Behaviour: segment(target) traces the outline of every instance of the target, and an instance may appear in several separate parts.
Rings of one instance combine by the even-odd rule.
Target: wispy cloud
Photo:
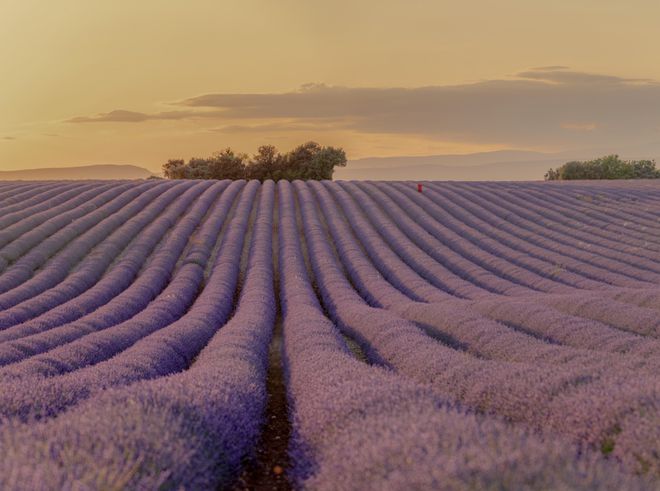
[[[141,122],[149,120],[151,118],[148,114],[125,110],[114,110],[107,113],[102,113],[92,116],[80,116],[71,118],[66,122],[75,123],[109,122]]]
[[[537,71],[552,71],[563,70],[567,70],[571,67],[560,65],[552,65],[548,66],[545,66],[535,67],[530,70]]]
[[[587,73],[569,70],[567,67],[555,66],[549,67],[542,67],[518,73],[517,76],[521,78],[557,83],[565,85],[572,85],[585,84],[589,85],[600,84],[608,84],[616,86],[637,84],[650,85],[657,85],[657,83],[651,79],[637,78],[624,78],[615,76]]]
[[[228,133],[344,130],[365,134],[416,135],[446,141],[505,144],[519,147],[589,145],[617,142],[628,144],[660,138],[660,83],[651,79],[629,78],[575,71],[563,66],[544,66],[520,72],[514,78],[447,86],[372,88],[361,88],[308,84],[294,91],[283,93],[246,94],[214,93],[191,97],[171,104],[181,109],[150,114],[123,110],[118,110],[93,116],[71,118],[70,122],[138,123],[155,120],[177,120],[206,119],[217,126],[208,130]]]
[[[222,115],[222,111],[195,111],[185,110],[160,112],[151,114],[120,109],[105,113],[101,113],[91,116],[80,116],[71,118],[65,121],[71,123],[137,123],[156,120],[178,120],[204,118],[217,118]]]
[[[0,139],[8,141],[12,141],[16,140],[16,138],[11,136],[4,136],[0,138]]]
[[[569,130],[578,131],[593,131],[597,129],[598,125],[594,123],[582,123],[568,122],[561,124],[562,128]]]
[[[209,131],[221,133],[257,133],[280,133],[284,132],[288,133],[301,132],[315,132],[339,130],[347,128],[347,123],[344,119],[338,118],[318,118],[316,121],[312,120],[305,120],[277,121],[260,124],[236,124],[228,125],[212,128]]]

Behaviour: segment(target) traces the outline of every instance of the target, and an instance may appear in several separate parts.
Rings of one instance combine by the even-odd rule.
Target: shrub
[[[550,169],[544,176],[545,180],[575,180],[579,179],[583,180],[598,179],[639,179],[660,178],[660,170],[657,170],[655,161],[651,160],[627,161],[620,159],[618,155],[610,155],[588,161],[570,161],[561,166],[556,169]]]
[[[278,181],[282,179],[289,180],[331,180],[335,166],[344,167],[347,161],[345,153],[342,148],[324,147],[315,142],[308,142],[285,154],[280,154],[274,146],[270,145],[261,146],[253,157],[249,158],[246,154],[236,154],[229,148],[214,154],[208,158],[191,158],[187,163],[182,159],[172,159],[163,165],[163,175],[169,179],[256,179],[262,181],[270,180]]]

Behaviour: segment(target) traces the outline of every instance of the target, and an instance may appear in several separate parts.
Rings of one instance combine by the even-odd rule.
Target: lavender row
[[[605,323],[583,318],[583,311],[578,315],[571,315],[551,307],[551,303],[540,298],[536,300],[513,299],[505,302],[489,301],[475,302],[471,305],[471,309],[493,319],[515,326],[524,331],[552,342],[577,348],[613,353],[628,353],[650,358],[660,351],[660,342],[640,335],[615,328]],[[573,300],[577,304],[583,300],[577,295]],[[627,310],[630,306],[624,306],[623,311]],[[602,306],[608,302],[600,302]]]
[[[619,261],[628,262],[633,266],[637,265],[630,259],[641,258],[645,265],[653,264],[648,261],[658,260],[658,246],[653,244],[654,236],[649,231],[647,225],[644,225],[646,232],[635,238],[635,232],[629,229],[629,222],[625,222],[625,226],[619,226],[615,217],[610,216],[606,222],[592,220],[590,213],[568,213],[571,216],[567,218],[567,214],[560,204],[549,207],[543,196],[534,195],[530,197],[525,194],[521,196],[510,194],[510,199],[505,203],[498,203],[503,206],[512,203],[514,211],[523,211],[527,214],[533,212],[539,215],[546,217],[548,225],[572,237],[580,238],[607,257],[612,257]]]
[[[159,245],[175,218],[187,208],[188,200],[179,200],[176,209],[170,209],[167,216],[162,216],[144,230],[99,282],[82,294],[42,314],[20,324],[0,331],[0,342],[16,339],[34,334],[68,323],[85,316],[100,308],[95,318],[110,322],[120,322],[135,314],[142,308],[162,289],[174,270],[175,264],[174,258],[180,256],[190,236],[219,193],[228,185],[226,181],[214,185],[197,198],[190,212],[183,217],[170,232],[166,240]],[[130,293],[142,289],[152,294],[138,301]],[[106,314],[114,309],[122,313],[121,318]],[[95,328],[100,329],[105,325],[96,321]],[[133,285],[136,277],[142,270],[142,277]],[[19,304],[20,308],[32,301],[27,301]],[[85,321],[89,323],[93,317],[86,317]]]
[[[508,282],[477,266],[470,263],[450,249],[444,246],[423,248],[409,239],[407,235],[366,196],[360,190],[346,189],[346,196],[358,202],[366,217],[378,231],[390,248],[394,250],[398,256],[429,282],[442,289],[445,279],[449,280],[452,276],[457,276],[466,283],[470,283],[479,288],[473,291],[477,294],[487,291],[491,293],[501,293],[509,291],[519,291],[519,286]],[[463,286],[459,291],[466,296],[472,292]],[[343,184],[338,184],[339,189],[343,189]],[[329,190],[333,190],[334,186],[329,186]]]
[[[648,288],[659,276],[652,271],[656,267],[643,269],[636,266],[637,260],[629,255],[616,251],[611,247],[601,247],[583,234],[576,237],[564,237],[560,234],[552,231],[552,223],[546,220],[541,220],[537,217],[536,221],[529,218],[521,219],[514,213],[518,210],[512,208],[513,205],[494,199],[482,200],[472,192],[463,202],[451,192],[442,190],[444,194],[458,202],[467,209],[474,209],[474,205],[466,204],[468,200],[482,207],[480,214],[483,218],[490,219],[508,233],[534,242],[542,248],[547,250],[546,255],[550,255],[552,260],[556,261],[554,270],[557,275],[563,275],[565,270],[582,275],[592,280],[608,285],[639,288]],[[429,193],[431,200],[438,193]],[[607,256],[617,256],[622,262]],[[577,230],[576,226],[570,230]],[[593,254],[599,251],[599,255]]]
[[[534,291],[570,291],[571,287],[544,273],[542,267],[527,258],[517,261],[510,258],[506,249],[491,246],[487,243],[475,243],[470,241],[464,225],[457,230],[449,226],[445,220],[438,221],[428,215],[424,209],[410,200],[405,201],[406,206],[399,206],[399,202],[382,191],[381,187],[368,183],[359,186],[386,211],[406,233],[414,239],[413,233],[420,233],[423,229],[427,236],[425,247],[433,247],[433,243],[446,244],[457,252],[462,257],[480,266],[500,278],[520,285]],[[509,295],[522,293],[522,288],[509,291]]]
[[[593,289],[602,289],[597,283],[618,282],[622,277],[610,273],[612,266],[593,268],[595,255],[589,252],[595,246],[593,242],[587,243],[593,236],[582,233],[579,237],[566,238],[549,231],[547,226],[541,226],[529,220],[524,220],[507,210],[497,215],[500,202],[482,201],[478,196],[470,195],[469,200],[452,191],[444,189],[440,192],[430,192],[426,195],[431,202],[442,205],[443,209],[454,213],[458,219],[472,224],[475,229],[497,235],[498,239],[511,247],[541,258],[546,258],[554,264],[549,270],[551,274],[563,279],[568,275],[579,274],[588,278],[588,283],[577,286]],[[651,279],[657,276],[650,270],[641,275],[647,279]],[[584,260],[590,269],[588,274],[582,266]],[[636,260],[627,254],[628,262]],[[600,260],[596,260],[601,266],[606,263]],[[626,269],[614,268],[621,272]]]
[[[316,182],[307,186],[314,188],[321,210],[320,215],[324,216],[337,251],[352,283],[370,305],[389,309],[407,319],[418,322],[436,335],[481,357],[510,361],[520,361],[542,363],[592,363],[606,366],[611,370],[617,369],[620,358],[551,344],[558,341],[547,332],[534,332],[538,324],[532,318],[531,327],[526,328],[530,323],[522,316],[516,316],[514,323],[528,332],[513,330],[476,312],[471,302],[456,300],[449,302],[445,301],[431,305],[413,301],[397,290],[382,277],[380,273],[361,251],[361,247],[347,225],[354,220],[342,220],[340,212],[324,187]],[[535,304],[518,301],[519,306],[535,307],[535,314],[550,320],[543,325],[555,326],[570,337],[589,340],[593,343],[595,339],[603,340],[603,330],[607,333],[608,345],[599,344],[598,348],[608,347],[614,354],[623,351],[650,354],[649,350],[654,348],[660,355],[660,343],[650,343],[645,339],[630,335],[612,336],[603,325],[594,337],[594,322],[572,317]],[[498,308],[506,302],[501,299],[482,301],[479,305],[484,312],[488,314],[487,304]],[[307,206],[312,206],[306,187],[298,186],[298,191],[306,197]],[[640,368],[640,360],[634,358],[635,369]],[[513,308],[508,310],[518,315],[518,308]],[[644,356],[643,362],[650,361],[651,356]],[[654,364],[648,370],[660,368]]]
[[[659,415],[660,407],[656,407],[660,388],[655,377],[641,374],[633,380],[628,372],[605,375],[605,367],[587,366],[579,372],[573,367],[552,368],[519,363],[515,364],[480,360],[446,347],[424,335],[416,326],[389,312],[367,306],[348,282],[331,251],[327,238],[314,213],[315,204],[302,194],[301,207],[306,241],[310,248],[310,259],[325,308],[338,325],[362,345],[372,361],[385,364],[419,381],[430,385],[442,395],[462,402],[475,409],[495,412],[510,420],[524,422],[539,430],[553,430],[568,434],[578,442],[596,448],[612,438],[629,444],[638,424],[648,426]],[[641,447],[626,447],[625,443],[617,445],[616,454],[633,470],[640,470],[635,455],[643,455],[653,470],[660,468],[660,461],[652,456],[657,450],[654,442],[647,438]],[[566,405],[568,412],[577,407],[575,418],[581,423],[567,427],[558,410]],[[598,395],[621,385],[625,381],[628,385],[620,393],[610,394],[608,406]],[[613,426],[622,429],[617,435],[612,435]],[[600,416],[600,425],[594,424],[595,416]]]
[[[0,278],[0,304],[4,308],[8,308],[58,284],[66,277],[73,267],[86,257],[94,247],[98,245],[110,234],[156,199],[162,204],[163,199],[172,200],[191,186],[185,184],[178,186],[156,187],[140,192],[137,196],[132,193],[128,195],[124,194],[85,216],[70,223],[35,246],[31,244],[29,249],[25,250],[25,244],[17,244],[18,240],[8,246],[18,245],[14,250],[25,254],[14,262]]]
[[[645,343],[643,341],[608,328],[609,325],[634,333],[657,337],[659,323],[656,312],[650,309],[630,306],[613,299],[605,300],[594,295],[548,295],[535,299],[531,297],[525,302],[512,303],[506,299],[486,301],[496,306],[499,312],[507,312],[515,317],[509,316],[507,321],[519,324],[526,317],[525,312],[531,309],[537,315],[545,316],[546,320],[543,324],[547,326],[554,326],[567,333],[569,325],[573,327],[586,324],[580,319],[572,319],[562,313],[598,321],[600,323],[585,323],[591,327],[587,330],[573,329],[571,335],[592,342],[588,347],[598,346],[599,350],[603,348],[603,343],[615,350],[624,349],[620,344],[616,347],[613,342],[637,345]],[[624,300],[639,299],[638,290],[631,289],[612,296]],[[598,330],[601,334],[594,339],[585,334],[589,332],[592,336]],[[542,307],[538,304],[545,304],[551,307],[541,314]],[[539,334],[555,339],[551,334],[546,331]],[[650,291],[643,297],[647,302],[651,296]],[[503,320],[507,318],[500,315],[497,320]],[[482,312],[490,313],[489,309],[482,309]],[[528,323],[522,322],[523,326],[527,327]],[[432,197],[436,193],[427,193]],[[556,322],[561,318],[563,323]],[[587,347],[582,344],[577,347]],[[533,330],[537,326],[531,326]]]
[[[525,279],[518,278],[502,270],[496,259],[481,251],[471,251],[465,248],[464,242],[459,236],[445,237],[442,242],[411,220],[388,198],[381,194],[366,193],[363,188],[355,183],[338,183],[343,187],[355,198],[359,200],[360,205],[375,224],[383,225],[387,222],[388,228],[396,229],[396,234],[401,237],[401,244],[405,243],[431,257],[436,261],[444,264],[464,278],[494,293],[509,295],[516,295],[538,290],[532,284],[525,284]],[[390,243],[391,247],[398,251],[397,245]]]
[[[423,277],[414,270],[387,244],[373,224],[366,218],[346,191],[336,186],[329,186],[325,187],[320,183],[310,183],[319,196],[323,197],[327,207],[334,206],[334,201],[330,195],[331,191],[340,209],[334,216],[339,217],[343,212],[346,221],[359,239],[362,247],[373,263],[394,287],[412,299],[429,302],[443,302],[452,297],[467,298],[475,298],[492,295],[491,293],[459,277],[439,264],[431,261],[427,262],[432,269],[422,271]]]
[[[454,191],[471,196],[478,196],[485,202],[494,201],[501,208],[507,209],[508,213],[513,213],[512,218],[522,217],[530,223],[543,224],[550,230],[561,232],[570,237],[584,237],[587,242],[596,242],[612,250],[617,250],[628,245],[633,255],[641,255],[642,258],[644,254],[656,255],[658,251],[653,251],[653,244],[648,244],[650,248],[643,250],[633,251],[645,242],[633,236],[625,236],[615,230],[606,230],[611,227],[616,227],[612,219],[604,223],[600,223],[591,219],[585,215],[573,214],[573,210],[564,210],[562,206],[557,206],[561,212],[554,212],[540,196],[529,196],[511,192],[506,192],[507,199],[494,189],[479,186],[471,187],[457,186]],[[567,218],[566,213],[573,216]]]
[[[70,189],[80,187],[81,183],[53,183],[45,184],[40,182],[29,187],[22,188],[12,193],[4,201],[0,210],[3,215],[0,223],[4,226],[15,222],[13,214],[17,213],[19,217],[24,216],[20,212],[24,210],[26,206],[30,207],[57,196],[62,193]]]
[[[194,300],[203,281],[205,268],[236,196],[243,186],[243,182],[234,182],[224,191],[217,205],[208,216],[186,254],[173,280],[172,274],[190,238],[184,234],[171,236],[131,287],[102,307],[78,320],[44,332],[39,331],[29,336],[0,344],[0,364],[5,365],[33,357],[11,367],[11,372],[20,376],[30,374],[51,375],[75,369],[87,362],[84,353],[92,357],[102,355],[84,348],[94,342],[108,342],[104,356],[110,356],[144,336],[171,323],[187,310]],[[34,331],[42,326],[17,326],[18,333],[25,334],[26,327]],[[52,359],[58,360],[54,367],[49,364]],[[201,277],[196,273],[201,267]],[[62,365],[66,359],[66,370]]]
[[[622,303],[641,293],[642,303],[653,302],[655,285],[630,284],[641,288],[607,288],[607,299],[597,299],[597,292],[570,290],[571,295],[548,294],[532,288],[513,288],[507,297],[495,295],[456,274],[463,267],[445,267],[410,240],[382,210],[396,210],[406,193],[396,193],[390,208],[365,193],[376,222],[350,188],[318,183],[290,185],[284,181],[278,185],[280,206],[280,281],[283,310],[285,360],[292,426],[293,482],[309,489],[434,487],[457,488],[494,486],[519,488],[642,489],[645,483],[618,473],[617,460],[636,472],[658,473],[658,422],[657,342],[652,339],[653,312]],[[176,225],[162,215],[158,225],[170,229],[134,282],[110,302],[116,311],[102,307],[82,318],[98,323],[85,332],[81,321],[77,341],[5,368],[0,376],[0,440],[2,488],[26,487],[205,488],[229,487],[244,457],[250,457],[263,420],[265,363],[274,317],[270,234],[274,184],[250,183],[244,190],[229,226],[208,227],[231,192],[237,194],[244,184],[237,182],[226,189],[195,235],[190,221],[200,218],[208,192],[201,192],[192,211]],[[346,334],[358,340],[374,367],[353,358],[334,325],[324,315],[307,273],[300,241],[306,244],[314,282],[328,314]],[[67,327],[58,324],[22,346],[43,351],[67,342]],[[158,241],[145,231],[145,241],[132,240],[97,285],[106,284],[122,263],[133,268],[134,249]],[[260,193],[244,286],[239,284],[238,273],[257,189]],[[132,324],[118,324],[124,310],[142,304]],[[500,416],[467,414],[447,401],[459,401],[475,410]],[[406,261],[419,257],[428,269],[418,274]],[[242,288],[237,311],[225,327],[233,308],[237,288]],[[97,250],[68,269],[75,274]],[[209,259],[217,264],[204,282],[204,270]],[[295,197],[299,200],[302,231],[297,227]],[[216,258],[211,252],[220,232],[221,242]],[[401,214],[409,228],[417,216]],[[428,337],[427,332],[451,344],[450,348]],[[526,271],[508,271],[514,280]],[[525,429],[544,432],[544,439]],[[500,417],[526,425],[503,423]],[[150,277],[163,286],[152,288]],[[490,270],[485,281],[498,277]],[[436,230],[452,230],[446,223]]]
[[[4,270],[9,264],[15,261],[33,247],[74,221],[97,210],[101,206],[106,205],[121,196],[135,196],[136,184],[124,183],[124,185],[116,186],[102,187],[99,192],[87,197],[87,202],[72,209],[60,208],[52,217],[48,212],[35,214],[37,219],[45,217],[50,219],[40,221],[34,229],[30,228],[26,231],[22,229],[21,220],[14,224],[8,222],[0,252],[2,260],[0,264]],[[19,219],[27,218],[21,213],[17,213]],[[146,183],[141,186],[146,189]]]
[[[496,186],[494,190],[500,187],[506,192],[511,193],[518,197],[541,200],[559,208],[564,214],[590,226],[598,227],[609,226],[612,232],[621,232],[625,235],[632,235],[632,237],[642,237],[648,232],[649,225],[653,229],[658,226],[654,223],[658,217],[648,216],[644,217],[634,212],[625,212],[620,205],[616,209],[606,206],[602,198],[611,199],[616,197],[616,192],[613,188],[595,197],[598,202],[598,208],[592,202],[594,197],[588,195],[573,196],[569,193],[560,199],[555,189],[551,185],[542,191],[537,186],[531,186],[522,193],[517,189],[510,186]],[[640,196],[639,191],[628,190],[629,197]],[[601,204],[608,213],[603,213],[600,209]],[[625,229],[621,228],[625,222]],[[624,238],[622,234],[619,238]]]
[[[23,196],[27,197],[29,193],[38,188],[45,188],[44,183],[32,182],[20,182],[16,181],[12,182],[3,181],[0,191],[0,206],[3,210],[6,206],[11,206],[23,200]]]
[[[612,288],[608,291],[599,293],[600,295],[604,295],[623,302],[636,304],[641,306],[660,307],[660,293],[653,284],[649,287],[642,288],[646,292],[642,297],[638,293],[643,290],[636,288]],[[512,226],[506,220],[512,222],[516,221],[509,214],[501,218],[485,216],[486,219],[490,219],[492,223],[497,223],[499,228],[506,229]],[[546,235],[542,230],[536,230],[527,233],[530,239],[541,236]],[[470,208],[471,204],[466,201],[460,201],[454,195],[453,200],[459,203],[465,208]],[[563,269],[563,265],[559,264],[556,269],[559,275],[564,274]],[[440,193],[429,193],[429,197],[433,200],[436,200]],[[484,203],[483,208],[488,206],[493,210],[497,207],[492,203],[488,204]],[[542,242],[550,249],[552,249],[551,241],[547,241]],[[442,194],[446,194],[452,196],[451,191],[444,189]],[[478,198],[472,197],[470,202],[478,202]],[[530,233],[534,233],[536,235],[529,235]]]
[[[518,214],[532,224],[542,223],[549,230],[556,231],[555,235],[561,238],[561,233],[578,240],[578,247],[581,240],[588,244],[597,244],[611,250],[622,250],[632,256],[645,257],[652,260],[658,258],[658,252],[648,240],[648,236],[641,238],[636,236],[629,231],[618,229],[612,219],[603,223],[594,221],[583,215],[563,210],[561,206],[557,206],[561,213],[555,211],[540,197],[533,197],[521,196],[508,192],[506,201],[491,190],[476,187],[470,190],[470,197],[476,194],[481,196],[488,202],[493,201],[497,204],[497,208],[503,208],[514,214],[510,218],[517,219]],[[456,191],[460,191],[463,187],[457,186]]]
[[[353,358],[332,323],[324,316],[307,276],[296,226],[293,198],[289,183],[281,181],[278,185],[280,196],[280,274],[286,368],[293,427],[291,453],[294,463],[292,477],[298,486],[311,489],[364,488],[392,489],[413,488],[437,488],[456,489],[494,487],[538,489],[569,487],[576,489],[605,489],[622,485],[639,486],[634,482],[621,483],[622,477],[613,469],[607,469],[591,454],[587,453],[576,459],[576,451],[559,438],[544,441],[494,419],[465,414],[453,408],[426,388],[384,369],[366,365]]]
[[[628,289],[623,291],[617,290],[598,295],[594,292],[578,293],[571,295],[520,296],[514,299],[488,299],[475,301],[476,308],[490,317],[525,327],[531,327],[532,332],[538,328],[542,330],[547,326],[555,327],[564,332],[579,325],[590,326],[588,331],[597,338],[589,340],[585,330],[579,330],[575,333],[600,349],[605,348],[598,343],[603,343],[618,351],[610,342],[616,340],[635,345],[644,341],[638,337],[660,338],[660,321],[658,314],[660,291],[643,289],[639,290]],[[555,334],[541,331],[543,336],[558,340]],[[529,323],[531,317],[542,320],[538,326]],[[560,318],[565,324],[552,325]]]
[[[638,292],[639,288],[631,289],[630,287],[627,292],[609,287],[608,291],[599,294],[604,294],[613,298],[619,298],[624,301],[641,304],[645,302],[652,305],[652,299],[656,300],[655,304],[660,306],[660,292],[656,292],[655,296],[650,290],[642,299],[633,292]],[[557,265],[552,268],[550,272],[560,278],[564,279],[568,273],[566,270],[567,266],[562,257],[553,257]],[[499,229],[510,229],[510,224],[506,222],[498,223],[497,218],[490,217],[486,216],[482,222],[475,224],[474,228],[481,230],[487,229],[487,224],[484,220],[488,217],[492,223],[497,223]],[[443,201],[444,206],[448,201],[439,196],[441,193],[426,193],[427,196],[425,209],[433,211],[433,203],[428,203],[428,201]],[[598,283],[592,281],[588,284],[576,285],[588,288],[598,288]],[[583,275],[585,268],[579,265],[572,268],[573,271]],[[464,209],[470,209],[471,205],[467,202],[460,202],[454,196],[454,201],[459,202]],[[469,222],[470,218],[464,213],[458,217],[463,221]],[[437,214],[433,216],[439,220],[447,220],[446,215],[441,215]],[[647,279],[652,279],[658,276],[648,270]],[[543,241],[544,249],[536,247],[537,250],[543,251],[549,248],[547,242]],[[601,274],[600,279],[606,281],[611,274],[605,272],[605,277]],[[653,288],[655,284],[642,284],[646,289]],[[604,282],[600,288],[608,287]],[[538,242],[537,235],[532,236]],[[609,278],[612,282],[617,280]],[[404,188],[401,185],[398,189]]]
[[[532,186],[529,190],[530,194],[541,197],[554,205],[558,205],[560,209],[564,209],[569,216],[575,216],[582,215],[583,219],[597,223],[613,226],[613,230],[619,230],[626,235],[631,233],[640,237],[644,237],[660,230],[657,220],[657,215],[653,213],[645,213],[639,206],[635,206],[633,211],[620,206],[612,207],[603,202],[593,203],[588,199],[578,199],[568,195],[562,198],[552,186],[541,196],[538,189]],[[605,196],[610,199],[616,196],[616,191],[610,191]],[[638,193],[627,191],[628,196],[640,195]]]
[[[114,291],[124,283],[128,285],[149,252],[158,242],[162,236],[205,189],[208,185],[201,185],[190,188],[183,195],[173,198],[164,193],[109,235],[80,262],[71,273],[53,288],[37,294],[26,300],[0,313],[0,329],[24,322],[63,303],[79,297],[92,287],[104,287],[98,283],[105,275],[104,284],[108,285],[98,306],[108,301],[110,291]],[[129,270],[122,270],[118,284],[115,280],[110,283],[110,278],[106,274],[109,266],[118,259],[123,263],[133,267],[134,273]],[[136,236],[142,232],[142,240],[132,243]]]
[[[557,264],[563,265],[563,263],[555,263],[550,265],[546,264],[546,271],[537,264],[535,268],[540,274],[548,277],[544,284],[533,271],[527,271],[523,268],[518,274],[515,267],[510,268],[511,274],[515,274],[518,278],[525,278],[529,277],[529,281],[537,290],[561,292],[562,291],[570,291],[569,287],[556,283],[554,287],[548,282],[552,277],[557,281],[563,281],[562,278],[551,274],[557,271]],[[406,202],[405,212],[410,214],[412,209],[416,211],[414,219],[423,221],[425,227],[437,234],[438,228],[442,228],[442,224],[448,220],[442,217],[439,222],[434,219],[427,216],[426,207],[421,207],[413,205],[408,201],[403,201],[399,200],[398,202]],[[516,258],[527,263],[524,267],[529,269],[529,263],[533,261],[527,254],[518,252],[511,253],[509,247],[499,247],[497,252],[505,260],[509,260],[510,257]],[[641,283],[632,279],[627,276],[622,276],[618,277],[607,270],[605,273],[609,278],[613,276],[621,280],[623,285],[639,286]],[[594,268],[582,265],[571,270],[589,278],[594,278]],[[477,242],[470,245],[478,253],[482,248],[489,249],[488,243],[483,243]],[[456,235],[460,237],[465,236],[469,229],[463,225]],[[436,194],[427,192],[423,203],[428,203],[427,197]],[[502,270],[506,271],[506,263],[503,263]],[[648,286],[648,283],[642,285]]]
[[[129,489],[179,488],[186,489],[214,489],[230,487],[245,458],[251,457],[262,426],[267,395],[265,385],[268,349],[275,317],[271,239],[274,183],[268,182],[262,186],[245,283],[236,312],[230,321],[214,335],[189,369],[181,373],[104,392],[58,418],[36,428],[23,425],[3,428],[0,432],[0,449],[5,450],[5,469],[25,469],[24,474],[14,471],[13,482],[27,482],[39,475],[55,475],[58,479],[52,486],[66,487],[78,483],[102,488],[118,486]],[[24,437],[43,443],[37,448],[28,443],[4,449],[7,440],[24,441]],[[3,489],[12,489],[11,481],[6,477]],[[12,476],[11,472],[0,472],[3,476]]]
[[[612,322],[612,315],[608,319],[604,314],[611,311],[618,311],[619,316],[632,331],[641,332],[651,330],[657,323],[657,317],[652,311],[634,308],[611,301],[606,302],[595,298],[587,299],[580,296],[544,296],[541,302],[531,297],[526,302],[520,301],[512,303],[502,298],[484,302],[497,306],[497,311],[482,307],[481,312],[490,317],[517,325],[534,335],[580,348],[605,350],[614,352],[634,350],[638,352],[653,352],[654,347],[644,340],[620,331],[611,329],[608,325],[579,318],[558,311],[556,307],[562,307],[562,303],[572,302],[579,305],[596,304],[590,310],[592,315]],[[353,228],[362,240],[370,224],[359,220],[359,215],[354,213],[347,214],[348,222],[358,225]],[[430,308],[415,306],[416,318],[436,318],[428,313]],[[426,301],[439,302],[443,299],[429,297],[425,289],[416,288],[413,294],[419,292],[423,299],[426,293]],[[381,272],[392,282],[392,268],[382,267],[381,262],[376,262]],[[420,281],[409,275],[406,279],[406,285],[412,285],[401,290],[405,292]],[[571,309],[566,308],[562,310],[584,315],[584,309]],[[367,252],[373,257],[373,249],[367,243],[363,243]],[[458,306],[459,311],[472,310],[468,305]],[[534,317],[524,315],[530,309],[535,313]],[[332,206],[332,202],[325,200],[324,207]],[[403,282],[394,280],[393,284],[398,287]],[[334,234],[345,241],[345,234]],[[396,267],[394,274],[405,269],[401,267]],[[350,212],[346,205],[344,199],[344,211]],[[384,302],[388,306],[392,305],[392,300]],[[380,294],[384,293],[383,289],[375,289]],[[477,314],[470,313],[471,317],[481,317]],[[320,185],[312,184],[317,190]],[[536,323],[536,319],[541,319],[541,323]],[[391,258],[389,264],[395,264]],[[629,320],[627,314],[633,314]],[[542,303],[548,304],[544,309]],[[575,329],[578,325],[582,329]]]
[[[80,236],[94,227],[102,227],[101,222],[110,218],[109,222],[115,222],[118,216],[127,218],[126,212],[117,214],[122,208],[134,205],[136,199],[146,200],[143,196],[155,197],[170,186],[165,185],[155,186],[150,183],[136,186],[130,186],[122,192],[111,189],[93,199],[86,204],[49,220],[0,249],[0,268],[3,272],[0,282],[0,292],[6,292],[30,278],[34,270],[42,266],[47,260],[70,242],[80,238]]]
[[[37,197],[32,199],[21,200],[20,208],[12,212],[8,210],[1,211],[0,226],[3,230],[0,236],[0,246],[4,246],[16,237],[58,213],[71,209],[85,202],[80,200],[80,195],[87,192],[89,198],[117,185],[111,184],[100,185],[96,184],[88,184],[86,185],[64,185],[47,193],[43,193]],[[25,222],[30,223],[29,227],[25,228]],[[24,231],[20,231],[19,225],[24,227]],[[95,195],[89,192],[96,190]],[[8,228],[12,226],[10,235]],[[54,212],[53,208],[57,208],[57,212]]]
[[[509,248],[499,246],[496,242],[484,240],[483,235],[476,239],[470,234],[471,230],[462,223],[436,209],[429,210],[434,205],[427,200],[428,192],[422,196],[417,193],[410,194],[403,199],[397,190],[393,190],[384,183],[364,183],[358,185],[391,214],[405,230],[424,230],[441,243],[453,244],[458,253],[475,262],[483,265],[497,275],[520,283],[535,291],[569,291],[573,290],[565,281],[547,274],[547,264],[540,263],[527,255],[511,254]]]
[[[363,223],[349,215],[345,218],[341,216],[341,211],[336,204],[325,187],[319,183],[312,183],[304,186],[297,182],[293,185],[300,197],[301,205],[307,207],[315,205],[311,197],[311,187],[314,192],[323,211],[319,213],[319,218],[324,219],[324,223],[332,237],[336,252],[340,258],[353,284],[363,297],[370,305],[385,308],[391,308],[395,305],[400,304],[419,303],[415,300],[422,296],[416,294],[417,288],[424,288],[425,296],[430,297],[437,291],[437,298],[439,302],[445,302],[452,298],[440,290],[434,290],[431,285],[421,283],[421,278],[417,277],[417,284],[413,284],[413,288],[407,288],[402,292],[384,279],[363,251],[362,246],[366,249],[371,249],[369,243],[365,244],[359,243],[354,236],[348,224],[353,224],[356,231],[361,231]],[[372,230],[363,235],[369,240],[375,231]],[[369,288],[375,284],[377,288]]]
[[[477,208],[473,203],[454,195],[450,201],[442,192],[428,192],[421,196],[417,193],[411,193],[407,186],[400,184],[393,185],[381,184],[380,187],[400,199],[412,200],[434,219],[453,228],[456,232],[470,239],[476,247],[488,249],[525,268],[529,268],[537,274],[572,287],[582,289],[602,289],[607,286],[584,272],[581,268],[571,268],[566,266],[566,262],[569,258],[558,253],[554,253],[547,248],[537,245],[527,232],[513,227],[506,222],[499,224],[501,220],[488,210]],[[562,291],[558,287],[546,291]],[[498,223],[497,228],[492,224]],[[564,290],[570,291],[569,287]]]
[[[611,299],[591,296],[582,297],[578,296],[549,296],[540,300],[541,302],[565,313],[598,321],[624,331],[660,339],[660,318],[656,309],[631,305]]]
[[[232,220],[224,237],[211,275],[206,285],[187,312],[172,305],[180,302],[172,296],[194,296],[203,276],[204,268],[195,262],[187,262],[173,282],[180,282],[158,304],[158,311],[171,310],[171,321],[150,332],[135,333],[139,326],[121,331],[111,329],[82,339],[74,349],[44,359],[28,368],[4,371],[0,384],[0,409],[4,417],[26,421],[35,417],[52,417],[106,388],[169,375],[186,369],[218,330],[227,320],[234,309],[233,300],[237,284],[239,263],[250,211],[258,186],[258,182],[251,182],[240,197],[236,215]],[[58,373],[63,375],[46,378],[39,375],[54,375]],[[181,284],[187,277],[188,287]]]

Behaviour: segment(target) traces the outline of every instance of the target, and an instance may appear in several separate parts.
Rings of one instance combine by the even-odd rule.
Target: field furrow
[[[658,489],[660,470],[660,187],[651,182],[535,183],[424,183],[423,192],[410,182],[252,181],[146,181],[0,183],[0,454],[0,489],[453,489],[578,489],[583,490]]]

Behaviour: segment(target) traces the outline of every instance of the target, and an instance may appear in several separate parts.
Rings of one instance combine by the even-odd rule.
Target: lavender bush
[[[270,378],[282,373],[289,433],[283,435],[290,463],[265,472],[283,473],[296,489],[608,489],[657,489],[660,477],[660,189],[656,183],[425,183],[422,193],[406,182],[181,181],[0,183],[0,454],[0,489],[230,489],[269,452],[274,429],[266,422]]]

